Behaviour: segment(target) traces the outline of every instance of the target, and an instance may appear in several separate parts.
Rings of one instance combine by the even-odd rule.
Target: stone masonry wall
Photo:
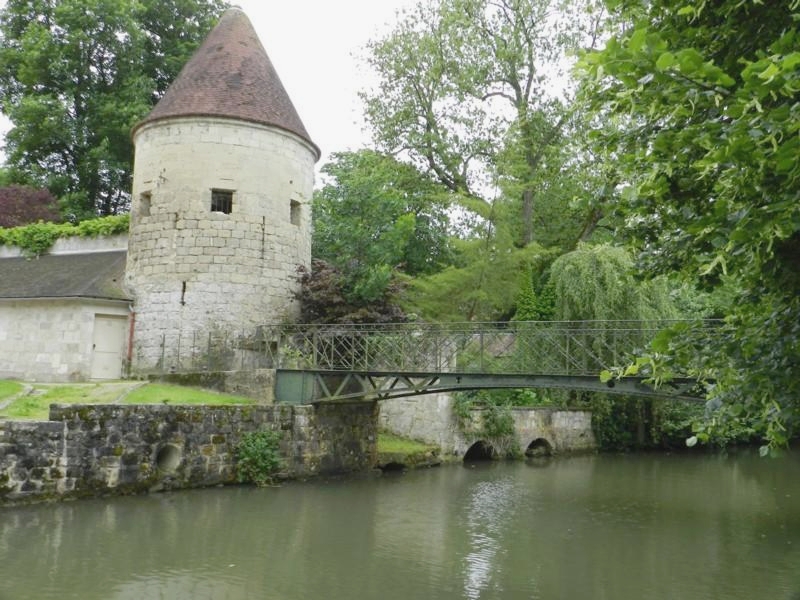
[[[296,315],[297,307],[293,299],[297,266],[310,263],[311,225],[310,201],[313,189],[315,150],[298,137],[275,128],[219,118],[181,118],[147,124],[135,133],[136,154],[126,283],[135,298],[136,311],[134,367],[144,371],[162,359],[161,338],[168,333],[165,363],[176,350],[177,332],[184,332],[182,344],[187,342],[189,332],[210,330],[243,331],[265,322],[276,322]],[[230,214],[210,211],[212,189],[232,191],[233,203]]]
[[[453,413],[453,400],[450,394],[431,394],[404,398],[384,400],[380,403],[379,423],[382,428],[401,436],[439,446],[443,455],[463,455],[461,449],[466,443],[459,431]]]
[[[590,452],[598,449],[591,425],[591,411],[583,410],[569,410],[550,408],[515,408],[512,412],[519,447],[523,453],[534,442],[541,439],[547,441],[553,451],[560,452]]]
[[[380,427],[396,434],[439,446],[443,455],[463,457],[472,444],[478,441],[474,436],[466,435],[460,430],[453,413],[453,398],[448,394],[433,394],[421,396],[381,401],[379,421]],[[532,442],[544,439],[554,452],[583,452],[596,450],[597,446],[591,426],[591,412],[547,408],[519,409],[511,411],[515,421],[516,441],[521,452],[525,452]],[[480,421],[480,411],[474,411],[474,421]]]
[[[0,422],[0,505],[63,498],[133,493],[236,483],[235,462],[236,448],[244,434],[265,429],[282,432],[281,452],[285,460],[286,477],[301,478],[322,474],[365,470],[375,465],[378,412],[374,402],[321,406],[227,406],[223,407],[136,405],[52,405],[48,422]]]

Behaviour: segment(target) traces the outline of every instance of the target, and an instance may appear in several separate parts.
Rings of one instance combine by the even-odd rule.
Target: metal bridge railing
[[[432,372],[573,375],[591,375],[619,364],[628,357],[644,350],[656,334],[674,322],[666,321],[548,321],[542,322],[424,324],[368,325],[307,325],[283,326],[279,329],[282,341],[278,350],[290,350],[298,357],[297,368],[340,371]]]
[[[464,323],[429,324],[423,323],[352,325],[324,324],[273,324],[238,333],[177,332],[163,338],[158,363],[153,370],[177,371],[243,370],[265,368],[328,371],[460,373],[571,375],[596,375],[602,370],[617,366],[644,350],[659,331],[681,321],[548,321],[544,322]],[[710,328],[715,325],[709,321],[705,326]]]

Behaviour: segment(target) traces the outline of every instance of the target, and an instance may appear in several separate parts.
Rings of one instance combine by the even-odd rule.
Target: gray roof
[[[88,298],[118,300],[130,300],[130,296],[123,290],[123,283],[127,252],[123,250],[114,251],[51,255],[43,255],[37,258],[28,258],[20,257],[0,259],[0,299],[65,298]]]

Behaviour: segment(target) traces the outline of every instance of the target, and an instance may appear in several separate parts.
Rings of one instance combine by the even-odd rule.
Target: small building
[[[0,301],[0,376],[51,382],[117,378],[126,372],[143,373],[177,364],[187,339],[202,339],[213,331],[255,332],[261,324],[294,318],[300,310],[294,297],[297,267],[311,264],[311,202],[315,163],[320,157],[247,16],[238,7],[227,10],[148,116],[132,129],[135,151],[130,228],[123,246],[112,250],[53,252],[35,259],[0,253]]]
[[[114,379],[122,376],[126,358],[131,298],[123,288],[126,254],[123,237],[101,245],[94,243],[96,250],[72,252],[69,242],[58,244],[51,253],[33,259],[7,251],[0,261],[0,377],[46,382],[83,381],[90,379]]]

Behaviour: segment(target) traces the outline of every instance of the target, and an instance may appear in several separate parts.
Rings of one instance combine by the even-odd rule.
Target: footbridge
[[[276,398],[302,404],[360,399],[376,400],[451,391],[497,388],[555,388],[689,400],[702,400],[705,388],[689,377],[677,377],[655,388],[646,377],[634,376],[601,381],[601,373],[627,363],[640,352],[644,351],[657,333],[677,321],[549,321],[543,322],[346,325],[279,325],[264,327],[259,333],[265,341],[263,347],[276,371]]]

